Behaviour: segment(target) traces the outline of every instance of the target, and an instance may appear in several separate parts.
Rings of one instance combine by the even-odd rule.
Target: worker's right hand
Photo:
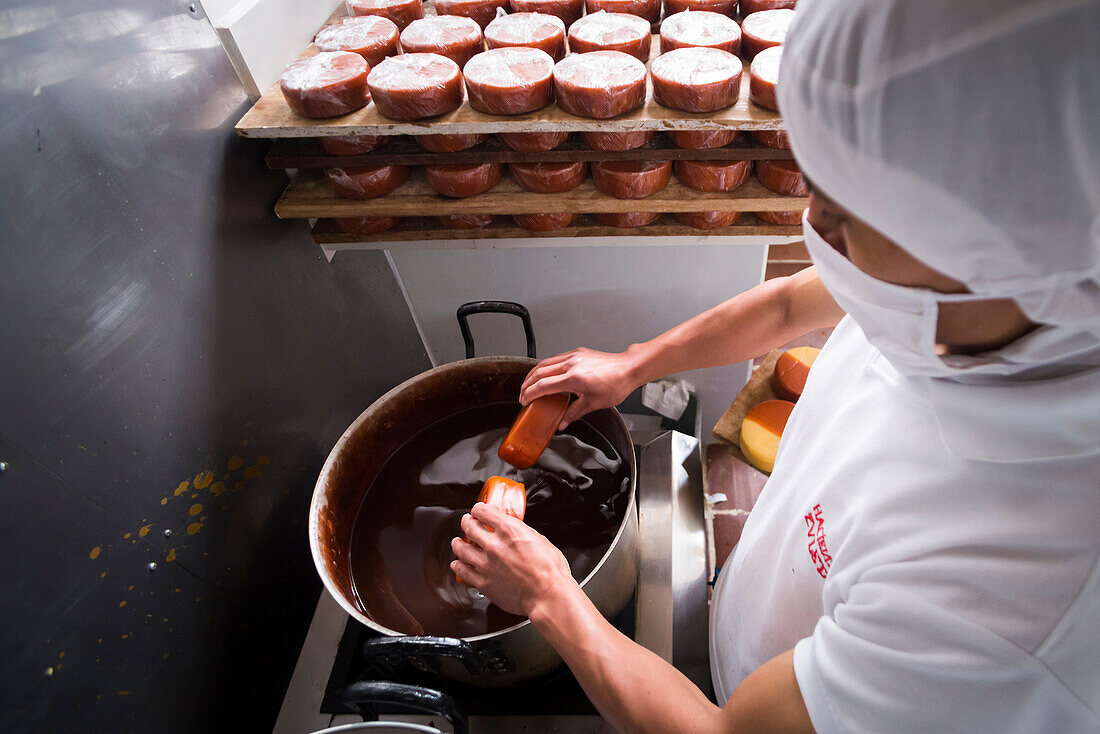
[[[579,348],[544,360],[531,370],[521,387],[519,398],[521,404],[525,405],[537,398],[554,393],[567,392],[576,395],[563,417],[557,430],[561,430],[574,420],[594,410],[618,405],[635,389],[636,359],[630,351],[619,353],[609,353],[583,348]]]

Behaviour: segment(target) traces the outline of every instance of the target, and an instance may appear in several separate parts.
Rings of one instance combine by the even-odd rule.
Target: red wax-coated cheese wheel
[[[783,46],[776,46],[762,51],[756,55],[750,66],[750,98],[752,102],[771,110],[778,110],[776,87],[778,81],[781,56],[783,51]]]
[[[773,469],[781,437],[794,406],[791,402],[784,400],[774,400],[761,402],[749,410],[742,422],[740,434],[740,449],[751,464],[762,471],[770,473]]]
[[[756,216],[761,220],[768,223],[780,225],[801,225],[803,211],[787,211],[783,212],[769,211],[763,211],[761,212],[756,212]]]
[[[617,51],[626,53],[645,63],[649,60],[651,45],[651,26],[649,22],[637,16],[623,13],[611,13],[600,11],[586,16],[572,24],[569,28],[568,37],[570,50],[575,54],[602,51]]]
[[[319,31],[314,40],[315,45],[322,51],[346,51],[360,54],[372,68],[387,57],[396,55],[400,52],[399,39],[400,31],[394,23],[387,18],[379,16],[346,17],[339,23],[328,26]]]
[[[452,229],[475,229],[485,227],[492,223],[494,217],[490,214],[460,214],[458,215],[441,215],[435,217],[436,222],[445,228]]]
[[[481,164],[423,166],[428,185],[439,194],[453,198],[463,198],[483,193],[494,187],[499,181],[504,170],[501,163],[485,163]]]
[[[777,193],[784,195],[804,197],[809,195],[805,180],[798,165],[792,160],[761,160],[756,162],[756,175],[761,184],[766,188]]]
[[[669,137],[676,146],[686,149],[710,149],[723,147],[732,143],[739,137],[739,132],[735,130],[705,130],[703,131],[668,131]]]
[[[543,152],[551,150],[559,146],[569,138],[569,132],[535,132],[533,133],[499,133],[497,137],[509,147],[518,152]]]
[[[573,189],[587,178],[587,167],[585,162],[567,162],[563,163],[511,163],[510,168],[512,176],[520,186],[527,190],[538,193],[562,193]]]
[[[698,113],[711,112],[727,108],[736,103],[739,95],[743,64],[739,58],[728,52],[713,48],[677,48],[661,55],[650,64],[655,100],[664,107]]]
[[[740,0],[739,5],[740,14],[745,17],[753,13],[767,10],[782,9],[795,9],[797,0]]]
[[[664,0],[664,4],[666,16],[670,16],[683,11],[701,11],[714,12],[731,18],[736,12],[736,0]]]
[[[778,397],[794,402],[798,400],[802,393],[811,368],[820,352],[817,348],[805,346],[793,348],[784,352],[777,361],[771,382],[773,390]]]
[[[348,52],[323,52],[295,62],[286,68],[280,80],[280,87],[287,105],[299,115],[311,118],[329,118],[343,115],[359,109],[366,105],[371,99],[367,81],[371,69],[361,55]]]
[[[366,135],[351,135],[349,136],[323,137],[319,139],[322,147],[329,154],[342,156],[363,154],[385,144],[387,138],[382,136]]]
[[[372,70],[368,78],[371,94],[379,113],[388,118],[400,120],[414,120],[432,117],[457,109],[463,101],[463,87],[461,70],[454,61],[438,54],[430,53],[407,53],[399,56],[388,58]]]
[[[345,198],[360,199],[375,198],[389,194],[407,180],[409,172],[408,167],[399,165],[384,165],[367,167],[326,168],[325,172],[332,188],[337,195]]]
[[[586,54],[576,53],[568,56],[556,65],[553,72],[555,93],[558,105],[567,112],[579,116],[598,119],[612,118],[638,108],[644,103],[646,94],[646,66],[636,58],[620,51],[594,51]]]
[[[356,235],[366,235],[377,234],[392,228],[398,223],[398,218],[387,216],[367,216],[363,217],[341,218],[336,219],[336,223],[344,233]]]
[[[508,47],[529,47],[539,49],[549,54],[556,62],[565,56],[565,24],[559,17],[547,14],[523,12],[500,16],[492,21],[485,29],[485,40],[489,49]]]
[[[580,18],[584,12],[584,0],[509,0],[512,13],[527,12],[536,12],[553,15],[561,19],[567,27]]]
[[[783,44],[790,24],[796,15],[796,11],[789,9],[764,10],[750,15],[742,21],[742,55],[747,59],[753,59],[757,53],[767,48],[778,46]]]
[[[678,180],[684,185],[695,190],[707,192],[731,192],[745,183],[750,177],[752,170],[752,161],[703,161],[681,160],[676,162],[675,170]]]
[[[634,228],[644,226],[651,224],[659,219],[661,215],[657,212],[628,212],[624,213],[603,213],[595,214],[596,219],[601,225],[621,228]]]
[[[741,212],[729,211],[707,211],[703,212],[678,212],[673,215],[680,223],[694,228],[707,230],[731,226],[741,217]]]
[[[453,61],[461,68],[472,57],[483,50],[483,39],[481,27],[472,19],[459,16],[433,15],[412,22],[401,34],[401,43],[403,51],[407,54],[416,53],[435,53],[445,56]]]
[[[496,17],[498,9],[506,9],[510,6],[508,0],[435,0],[435,11],[441,15],[455,15],[470,18],[475,21],[483,30]]]
[[[553,76],[554,62],[550,55],[538,49],[523,47],[508,47],[490,50],[477,55],[468,62],[464,70],[470,106],[474,109],[489,114],[506,115],[527,113],[548,106],[553,100]]]
[[[416,136],[416,140],[425,150],[442,153],[456,152],[469,149],[483,142],[488,138],[488,134],[433,134]]]
[[[640,17],[652,24],[660,21],[662,0],[584,0],[588,14],[592,14],[602,11],[613,13],[629,14]]]
[[[691,47],[703,47],[716,48],[736,55],[740,51],[742,39],[741,27],[731,18],[718,13],[690,10],[668,16],[662,23],[660,31],[660,49],[662,54],[678,48]]]
[[[639,199],[650,195],[664,188],[670,181],[672,170],[671,161],[605,161],[592,163],[592,172],[594,183],[599,190],[610,196],[621,199]]]
[[[749,132],[754,139],[768,147],[787,150],[791,149],[790,141],[786,131],[754,131]]]
[[[612,151],[625,151],[644,146],[653,139],[655,133],[651,131],[636,131],[621,133],[582,132],[581,136],[590,147],[597,150]]]
[[[571,213],[539,213],[537,214],[529,214],[513,215],[513,219],[518,226],[532,232],[538,232],[549,231],[563,228],[569,225],[573,220],[575,215]]]
[[[424,17],[423,4],[422,0],[346,0],[346,4],[350,14],[358,16],[381,16],[389,19],[400,29],[407,27],[412,21]]]

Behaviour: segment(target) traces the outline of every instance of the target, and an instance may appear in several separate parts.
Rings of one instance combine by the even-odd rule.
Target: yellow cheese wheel
[[[800,397],[811,368],[820,352],[818,348],[804,346],[790,349],[783,353],[777,361],[772,378],[772,384],[773,390],[778,397],[786,400],[795,401]]]
[[[784,400],[770,400],[758,404],[749,410],[742,422],[740,434],[740,445],[742,452],[751,464],[763,472],[770,473],[774,466],[781,436],[794,405],[792,402]]]

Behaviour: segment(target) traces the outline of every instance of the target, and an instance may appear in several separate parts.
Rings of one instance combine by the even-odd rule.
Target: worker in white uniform
[[[666,374],[750,359],[815,328],[836,325],[787,424],[774,469],[718,579],[711,604],[711,659],[717,706],[668,664],[613,629],[586,599],[557,549],[526,525],[480,504],[461,523],[471,543],[456,539],[454,568],[502,608],[527,617],[563,657],[601,713],[622,730],[656,732],[1099,732],[1100,726],[1100,4],[1097,0],[802,0],[783,57],[778,97],[797,159],[813,189],[803,229],[815,267],[757,287],[618,355],[580,349],[545,360],[526,378],[521,401],[564,390],[578,396],[565,420],[620,402],[634,387]]]

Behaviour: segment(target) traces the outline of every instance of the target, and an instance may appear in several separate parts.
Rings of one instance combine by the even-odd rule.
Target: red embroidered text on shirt
[[[820,504],[816,504],[812,511],[803,516],[807,526],[807,535],[809,539],[808,548],[810,557],[817,571],[822,578],[826,578],[832,561],[826,545],[826,537],[822,512]]]

